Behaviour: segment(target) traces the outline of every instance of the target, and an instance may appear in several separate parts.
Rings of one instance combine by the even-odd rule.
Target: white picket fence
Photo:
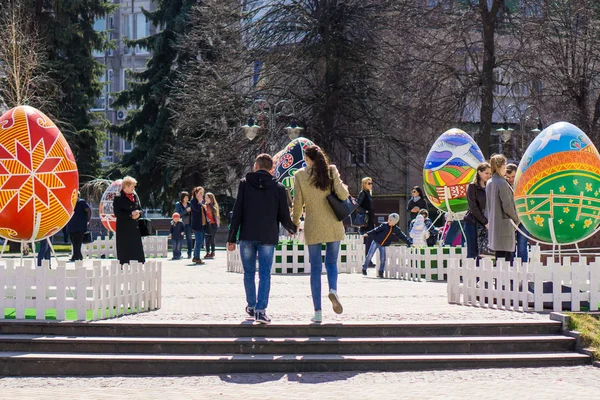
[[[466,247],[435,247],[417,248],[402,246],[389,246],[386,251],[386,266],[383,274],[387,278],[418,281],[443,281],[447,278],[448,261],[452,259],[460,261],[466,259]]]
[[[91,243],[82,245],[82,254],[84,258],[92,259],[101,258],[116,258],[116,244],[114,236],[112,239],[96,239]],[[168,257],[168,236],[163,236],[152,235],[150,236],[142,237],[142,241],[145,255],[148,258]]]
[[[600,259],[596,258],[588,264],[588,260],[584,256],[573,261],[568,256],[560,263],[549,260],[545,264],[537,260],[522,265],[519,260],[515,260],[513,267],[505,261],[498,261],[495,267],[490,259],[483,259],[477,267],[474,259],[468,259],[461,264],[455,259],[449,261],[447,292],[449,303],[506,309],[539,312],[550,309],[554,311],[579,311],[583,308],[592,311],[600,311]]]
[[[286,244],[281,242],[276,248],[274,254],[274,261],[271,270],[271,274],[287,274],[310,273],[310,267],[308,250],[308,246],[298,242]],[[341,242],[338,260],[338,272],[343,273],[360,273],[365,257],[363,238],[357,235],[346,235],[345,240]],[[227,252],[227,272],[243,273],[243,269],[238,245],[235,250],[234,252]],[[324,259],[325,254],[325,249],[323,248],[321,254]],[[325,274],[325,267],[323,271]]]
[[[5,319],[7,309],[13,309],[16,319],[23,319],[35,309],[35,319],[45,319],[47,310],[55,311],[57,320],[75,319],[80,320],[95,320],[157,309],[161,307],[161,285],[162,263],[158,261],[149,261],[144,264],[134,262],[120,266],[117,260],[85,262],[80,261],[68,266],[61,260],[54,269],[48,269],[48,261],[43,261],[43,267],[36,267],[32,260],[24,260],[23,266],[19,265],[19,260],[4,259],[0,261],[0,318]]]

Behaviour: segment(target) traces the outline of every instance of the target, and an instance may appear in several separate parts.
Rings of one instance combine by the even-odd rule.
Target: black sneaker
[[[384,278],[384,272],[380,270],[379,272],[378,270],[378,277],[380,278]]]
[[[367,269],[362,269],[362,275],[367,276]]]
[[[246,307],[245,310],[249,317],[254,318],[255,316],[255,310],[254,308]]]
[[[375,268],[376,266],[376,264],[371,261],[370,261],[368,265],[369,268]]]
[[[267,316],[266,311],[256,311],[255,314],[255,321],[264,324],[269,324],[271,323],[271,319]]]

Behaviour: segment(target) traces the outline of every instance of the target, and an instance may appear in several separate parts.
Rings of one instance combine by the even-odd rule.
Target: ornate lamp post
[[[269,136],[274,135],[277,129],[277,118],[282,117],[291,118],[290,124],[283,128],[290,139],[294,139],[300,136],[304,128],[298,125],[295,119],[296,115],[293,103],[289,100],[281,100],[272,105],[267,101],[263,99],[257,99],[252,104],[249,120],[246,124],[242,125],[245,135],[249,140],[253,140],[257,136],[261,129],[267,130]]]

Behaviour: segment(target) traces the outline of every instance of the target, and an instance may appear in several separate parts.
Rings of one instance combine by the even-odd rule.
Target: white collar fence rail
[[[112,239],[97,239],[90,243],[82,245],[82,253],[83,257],[88,259],[107,258],[116,258],[116,244],[114,236]],[[153,258],[168,257],[168,236],[163,236],[152,235],[150,236],[142,237],[142,240],[144,251],[146,258],[153,257]]]
[[[120,266],[117,260],[109,261],[96,260],[92,262],[78,262],[68,265],[64,262],[59,262],[57,267],[50,269],[47,260],[43,261],[42,267],[35,267],[32,260],[25,260],[24,265],[18,265],[18,260],[6,259],[0,261],[0,318],[4,320],[7,312],[13,312],[16,319],[32,318],[44,320],[49,312],[57,320],[96,320],[157,309],[161,307],[162,265],[161,261],[149,261],[144,264],[134,262]]]
[[[548,259],[545,264],[538,260],[523,264],[519,260],[515,260],[512,266],[504,260],[498,261],[494,267],[491,259],[483,259],[477,267],[474,259],[467,259],[460,263],[456,260],[449,260],[447,292],[449,303],[528,312],[532,311],[541,312],[550,310],[559,312],[568,310],[575,311],[585,310],[594,311],[600,310],[600,258],[594,259],[590,264],[584,256],[573,261],[568,256],[559,263]]]

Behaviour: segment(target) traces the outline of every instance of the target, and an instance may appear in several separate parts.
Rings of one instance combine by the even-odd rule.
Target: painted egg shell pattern
[[[281,182],[288,190],[289,188],[292,196],[293,196],[294,175],[297,170],[306,166],[304,158],[304,149],[314,144],[313,142],[305,138],[301,137],[293,140],[289,143],[279,157],[275,170],[274,176],[278,182]]]
[[[44,239],[60,231],[68,222],[73,214],[78,195],[79,180],[77,166],[72,152],[64,136],[52,121],[39,110],[28,106],[19,106],[7,111],[0,119],[0,236],[7,239],[32,241]]]
[[[111,183],[111,185],[106,189],[101,198],[99,206],[99,213],[102,224],[107,230],[112,232],[116,232],[116,218],[114,214],[113,203],[114,197],[119,194],[122,188],[122,179],[118,179]]]
[[[579,241],[594,233],[600,222],[600,158],[597,149],[584,132],[574,125],[566,122],[558,122],[548,127],[539,134],[529,146],[519,165],[515,180],[515,204],[521,221],[533,236],[545,242],[566,244]]]
[[[443,133],[434,143],[426,158],[423,171],[424,190],[429,200],[435,207],[444,212],[452,211],[456,213],[465,211],[469,208],[466,196],[468,184],[472,182],[475,176],[477,165],[485,160],[479,147],[470,135],[459,129],[454,128]]]

